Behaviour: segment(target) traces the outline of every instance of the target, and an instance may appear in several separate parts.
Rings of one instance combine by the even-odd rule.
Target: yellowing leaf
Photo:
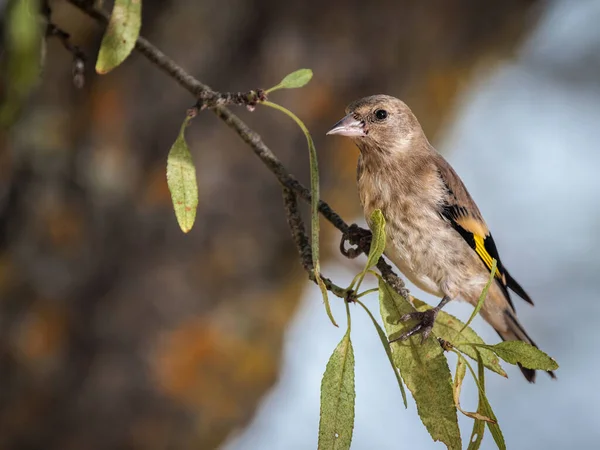
[[[353,430],[355,401],[354,366],[354,357],[352,345],[350,338],[350,330],[348,330],[332,354],[326,367],[321,386],[321,404],[318,446],[318,450],[342,450],[350,448]]]
[[[556,361],[539,349],[525,342],[519,341],[507,341],[494,345],[477,345],[477,347],[491,350],[508,363],[513,364],[519,363],[526,368],[538,370],[555,370],[559,367]]]
[[[460,351],[475,360],[477,360],[476,350],[471,346],[465,344],[485,344],[475,331],[468,327],[461,332],[465,325],[457,318],[443,311],[439,311],[433,329],[433,334],[449,342],[455,347],[460,348]],[[508,377],[500,365],[499,360],[493,352],[482,349],[481,354],[485,367],[505,377]],[[413,303],[418,311],[424,311],[432,307],[417,299],[413,298]]]
[[[391,344],[392,354],[395,365],[400,369],[401,376],[415,399],[418,413],[423,423],[434,440],[443,442],[450,449],[461,449],[461,441],[453,395],[452,378],[444,353],[437,340],[430,337],[421,345],[421,336],[414,336],[405,341],[397,341]],[[409,330],[409,326],[404,322],[398,322],[398,318],[407,313],[414,311],[413,307],[386,284],[379,281],[381,313],[388,336],[397,335]]]
[[[138,38],[141,26],[141,0],[115,0],[114,6],[112,12],[107,28],[103,37],[96,65],[96,72],[100,74],[105,74],[119,65],[127,58],[133,49]]]
[[[174,210],[181,229],[185,233],[189,232],[194,224],[198,202],[198,189],[196,177],[196,172],[192,157],[184,137],[185,129],[190,119],[188,116],[182,125],[178,136],[169,153],[167,161],[167,181],[169,189],[171,193]]]
[[[455,404],[458,410],[463,414],[468,417],[481,421],[496,423],[494,420],[482,414],[479,410],[476,412],[469,412],[462,409],[460,405],[460,396],[462,385],[466,372],[466,361],[463,356],[459,354],[455,376],[453,388],[454,398]]]

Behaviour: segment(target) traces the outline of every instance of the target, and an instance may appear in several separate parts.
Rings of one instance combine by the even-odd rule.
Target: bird
[[[417,320],[416,325],[397,339],[403,340],[420,333],[424,342],[430,334],[439,311],[451,300],[461,299],[475,305],[491,275],[493,259],[497,262],[496,274],[479,313],[496,331],[504,341],[523,341],[537,347],[517,318],[516,312],[509,290],[533,306],[532,299],[504,266],[491,233],[479,209],[459,176],[447,161],[429,142],[419,122],[409,107],[401,100],[388,95],[373,95],[353,102],[346,109],[346,115],[328,131],[326,135],[339,135],[351,138],[360,151],[357,169],[357,183],[360,200],[368,223],[373,210],[380,209],[385,219],[387,240],[384,253],[410,281],[424,291],[442,299],[437,306],[424,312],[415,312],[402,316],[401,321]],[[535,370],[519,366],[528,382],[534,383],[536,375]],[[550,377],[555,378],[554,372],[549,371]]]

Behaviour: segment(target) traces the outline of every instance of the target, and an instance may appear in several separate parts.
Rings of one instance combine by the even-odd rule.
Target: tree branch
[[[71,43],[69,34],[54,24],[51,19],[52,11],[48,0],[45,0],[41,6],[42,14],[45,18],[46,22],[46,29],[45,33],[46,37],[57,37],[65,49],[73,55],[72,76],[74,86],[80,89],[83,87],[85,80],[84,76],[86,57],[79,47]]]
[[[311,198],[310,190],[298,181],[285,167],[269,147],[265,144],[260,135],[250,128],[237,116],[217,101],[228,95],[214,91],[208,86],[189,74],[185,70],[143,37],[139,36],[134,47],[150,61],[176,81],[182,87],[192,94],[201,104],[205,100],[213,101],[216,106],[211,108],[214,113],[239,135],[242,140],[253,150],[255,154],[274,175],[283,187],[286,201],[286,210],[292,234],[300,252],[303,266],[311,278],[312,268],[312,261],[308,267],[305,259],[306,251],[311,252],[301,219],[295,206],[297,196],[310,204]],[[381,257],[377,265],[385,281],[396,291],[405,298],[409,299],[409,293],[403,282],[394,272],[392,267]],[[108,23],[109,17],[107,13],[94,7],[92,2],[85,0],[66,0],[70,3],[104,26]],[[325,201],[319,201],[319,213],[346,236],[350,227]],[[326,285],[329,290],[336,295],[347,292],[327,280]],[[369,250],[368,245],[359,242],[358,249],[366,254]],[[302,227],[292,226],[292,223],[299,223]],[[306,240],[306,246],[302,241],[302,234]],[[294,192],[292,201],[290,191]],[[249,93],[239,95],[245,96]]]
[[[297,197],[295,193],[287,187],[283,187],[282,191],[288,224],[294,241],[300,256],[301,262],[309,277],[315,283],[317,283],[314,273],[312,259],[312,250],[307,236],[302,218],[298,210]],[[348,301],[352,301],[354,297],[354,293],[350,290],[344,289],[334,284],[332,281],[320,274],[321,278],[327,289],[335,295]]]

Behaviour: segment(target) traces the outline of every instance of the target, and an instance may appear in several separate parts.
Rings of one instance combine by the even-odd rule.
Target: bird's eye
[[[375,116],[377,119],[378,120],[383,120],[387,118],[388,117],[388,113],[387,111],[382,109],[379,109],[375,111]]]

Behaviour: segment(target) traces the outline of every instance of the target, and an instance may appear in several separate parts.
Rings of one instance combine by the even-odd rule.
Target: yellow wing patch
[[[486,249],[485,250],[484,238],[479,235],[475,234],[473,235],[475,243],[475,250],[481,258],[488,268],[488,270],[491,270],[493,261],[492,257]],[[496,270],[495,276],[499,279],[505,283],[505,277],[501,274],[499,270]]]
[[[463,213],[455,219],[460,226],[474,235],[485,236],[489,233],[485,223],[470,216],[463,215],[467,213]]]

